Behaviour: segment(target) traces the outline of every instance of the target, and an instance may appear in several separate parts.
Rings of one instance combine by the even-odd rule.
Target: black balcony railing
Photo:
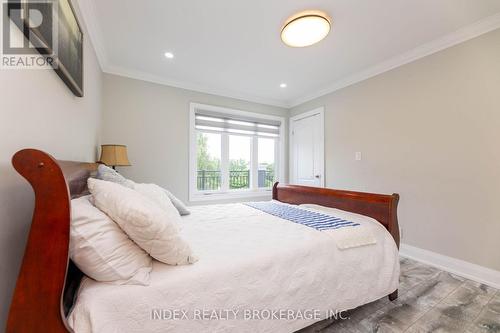
[[[197,175],[197,189],[202,191],[213,190],[219,190],[221,187],[221,172],[219,171],[198,170]],[[241,171],[229,171],[229,189],[244,189],[250,187],[250,170],[245,170]],[[258,186],[261,188],[272,187],[274,180],[274,173],[266,170],[258,170]]]
[[[232,189],[242,189],[249,188],[250,186],[250,170],[246,170],[242,171],[229,171],[229,188]]]
[[[275,179],[274,172],[265,170],[259,170],[258,173],[258,184],[259,188],[268,188],[272,187],[275,181]]]
[[[197,181],[197,189],[202,191],[209,190],[216,190],[220,189],[221,183],[221,175],[220,171],[216,171],[198,170]]]

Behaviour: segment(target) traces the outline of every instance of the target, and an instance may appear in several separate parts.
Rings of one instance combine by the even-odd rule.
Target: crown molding
[[[214,89],[200,86],[185,82],[175,81],[160,77],[149,73],[120,67],[114,65],[109,62],[102,37],[102,31],[97,20],[95,4],[92,0],[79,0],[78,5],[86,24],[87,30],[99,61],[102,71],[106,73],[153,83],[204,93],[242,100],[262,104],[284,108],[289,108],[289,105],[282,101],[272,99],[268,99],[229,91],[225,89]]]
[[[417,47],[407,52],[401,54],[354,74],[335,82],[327,87],[316,92],[288,102],[290,108],[291,108],[349,86],[355,84],[391,70],[451,47],[492,31],[500,28],[500,13],[493,15],[462,28],[454,32]]]
[[[103,41],[101,37],[102,35],[102,31],[97,20],[96,11],[95,5],[93,0],[78,0],[77,3],[84,20],[87,31],[96,54],[100,65],[103,70],[108,63],[107,56]]]
[[[246,94],[243,94],[225,89],[214,89],[192,84],[185,82],[175,81],[167,79],[141,71],[131,70],[116,66],[106,65],[108,66],[103,67],[103,72],[110,74],[148,82],[192,91],[201,93],[208,94],[251,102],[255,103],[284,108],[289,108],[289,105],[279,100],[263,98]]]
[[[500,28],[500,13],[490,16],[442,37],[417,47],[409,51],[396,56],[337,81],[323,89],[296,99],[286,101],[259,97],[247,94],[231,91],[227,89],[215,89],[181,81],[175,81],[148,73],[124,68],[112,65],[108,60],[102,37],[102,33],[95,14],[96,10],[94,2],[90,0],[79,0],[78,4],[103,72],[111,74],[194,91],[263,104],[285,108],[291,108],[357,83],[438,52]]]

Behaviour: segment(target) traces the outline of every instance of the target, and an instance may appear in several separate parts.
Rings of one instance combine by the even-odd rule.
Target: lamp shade
[[[128,159],[127,151],[127,147],[124,145],[118,145],[110,144],[108,145],[101,145],[101,151],[100,162],[101,162],[108,166],[129,166],[131,165]]]

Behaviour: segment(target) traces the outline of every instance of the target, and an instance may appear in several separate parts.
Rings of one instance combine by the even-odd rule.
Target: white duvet
[[[398,288],[399,268],[398,254],[395,242],[383,226],[371,218],[345,212],[341,217],[371,228],[376,239],[376,244],[343,250],[338,249],[333,238],[326,233],[278,218],[241,204],[220,205],[192,207],[192,214],[182,218],[182,236],[188,241],[199,258],[197,263],[187,266],[169,266],[158,262],[154,262],[150,286],[113,285],[84,278],[76,303],[68,319],[76,333],[91,332],[107,333],[120,332],[292,332],[325,318],[331,311],[350,309],[386,296]]]

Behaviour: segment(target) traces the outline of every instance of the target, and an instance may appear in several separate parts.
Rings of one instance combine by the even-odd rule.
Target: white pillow
[[[102,180],[113,182],[124,186],[135,190],[138,184],[131,180],[127,179],[121,175],[115,170],[102,164],[101,163],[98,167],[96,178]],[[190,212],[184,203],[170,192],[165,189],[160,187],[165,193],[174,206],[182,216],[191,214]]]
[[[119,284],[133,284],[148,285],[150,272],[152,268],[152,258],[133,242],[108,216],[92,205],[89,195],[71,201],[71,210],[72,216],[70,230],[70,257],[83,273],[97,281],[112,282]]]
[[[168,197],[164,189],[154,184],[145,184],[135,183],[134,190],[138,192],[157,204],[161,208],[166,211],[169,216],[169,220],[173,220],[180,221],[180,216],[178,211]]]
[[[178,223],[181,217],[177,214],[171,214],[156,203],[139,192],[111,182],[88,178],[88,187],[94,199],[94,204],[112,218],[125,232],[129,237],[154,258],[164,263],[174,265],[194,263],[196,259],[186,241],[181,238],[178,231]]]

